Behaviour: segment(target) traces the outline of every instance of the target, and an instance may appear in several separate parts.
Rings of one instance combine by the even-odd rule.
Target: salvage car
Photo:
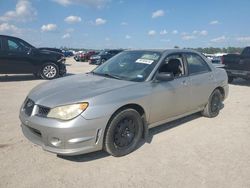
[[[31,90],[24,102],[21,108],[19,117],[20,117],[23,134],[32,142],[42,146],[44,150],[56,153],[60,155],[74,155],[87,153],[104,149],[110,154],[117,157],[125,155],[136,149],[140,140],[146,137],[149,129],[191,114],[199,112],[206,117],[212,118],[218,115],[223,106],[223,101],[228,95],[228,90],[227,75],[224,69],[219,69],[213,66],[206,57],[195,51],[174,49],[175,50],[130,50],[122,52],[96,68],[91,72],[58,79],[51,82],[45,82]]]
[[[59,53],[49,50],[36,48],[23,40],[19,38],[5,35],[0,35],[0,74],[34,74],[38,78],[49,79],[53,79],[62,76],[66,74],[65,58],[63,54]]]

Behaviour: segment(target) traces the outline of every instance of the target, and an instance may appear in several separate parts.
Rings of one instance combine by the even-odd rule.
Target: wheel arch
[[[223,87],[220,86],[216,88],[215,87],[214,92],[217,88],[219,90],[222,95],[224,101],[225,97],[225,91]]]
[[[129,103],[131,104],[127,104],[120,107],[113,113],[109,119],[104,131],[104,138],[105,140],[106,132],[110,123],[115,116],[116,115],[120,112],[126,109],[133,109],[137,111],[140,115],[142,117],[143,125],[143,138],[146,138],[148,133],[148,127],[146,121],[146,113],[144,109],[141,105],[133,103]]]

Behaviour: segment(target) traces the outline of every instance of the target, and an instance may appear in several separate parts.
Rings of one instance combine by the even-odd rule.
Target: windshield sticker
[[[143,75],[137,75],[137,78],[143,78]]]
[[[136,62],[137,63],[149,64],[149,65],[153,63],[154,61],[153,60],[145,59],[137,59]]]

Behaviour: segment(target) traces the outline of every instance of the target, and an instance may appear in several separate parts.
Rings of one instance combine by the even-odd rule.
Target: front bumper
[[[59,74],[61,76],[65,76],[67,72],[66,66],[65,63],[67,61],[64,61],[64,63],[60,63]]]
[[[43,149],[47,151],[62,155],[75,155],[93,152],[93,151],[97,151],[102,149],[104,132],[108,119],[107,117],[97,119],[89,120],[84,119],[81,115],[72,120],[68,121],[60,121],[53,119],[41,117],[35,115],[27,116],[23,110],[21,110],[19,117],[21,121],[21,125],[23,133],[27,139],[36,144],[42,146]]]

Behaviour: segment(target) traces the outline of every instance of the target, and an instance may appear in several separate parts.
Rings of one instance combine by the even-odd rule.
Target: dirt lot
[[[211,119],[201,117],[196,114],[180,120],[155,128],[150,131],[150,136],[148,143],[144,143],[139,149],[125,157],[120,158],[116,158],[109,156],[103,152],[98,152],[74,157],[60,158],[54,154],[43,151],[41,148],[28,141],[22,134],[18,117],[18,112],[22,102],[31,88],[44,81],[42,80],[36,80],[31,76],[19,76],[11,75],[7,77],[0,74],[0,188],[13,187],[106,187],[182,187],[226,187],[250,187],[250,83],[242,80],[237,80],[234,84],[230,85],[230,93],[228,98],[225,102],[225,107],[217,118]],[[70,59],[68,69],[69,74],[76,74],[82,72],[86,72],[94,67],[84,63],[76,63]]]

